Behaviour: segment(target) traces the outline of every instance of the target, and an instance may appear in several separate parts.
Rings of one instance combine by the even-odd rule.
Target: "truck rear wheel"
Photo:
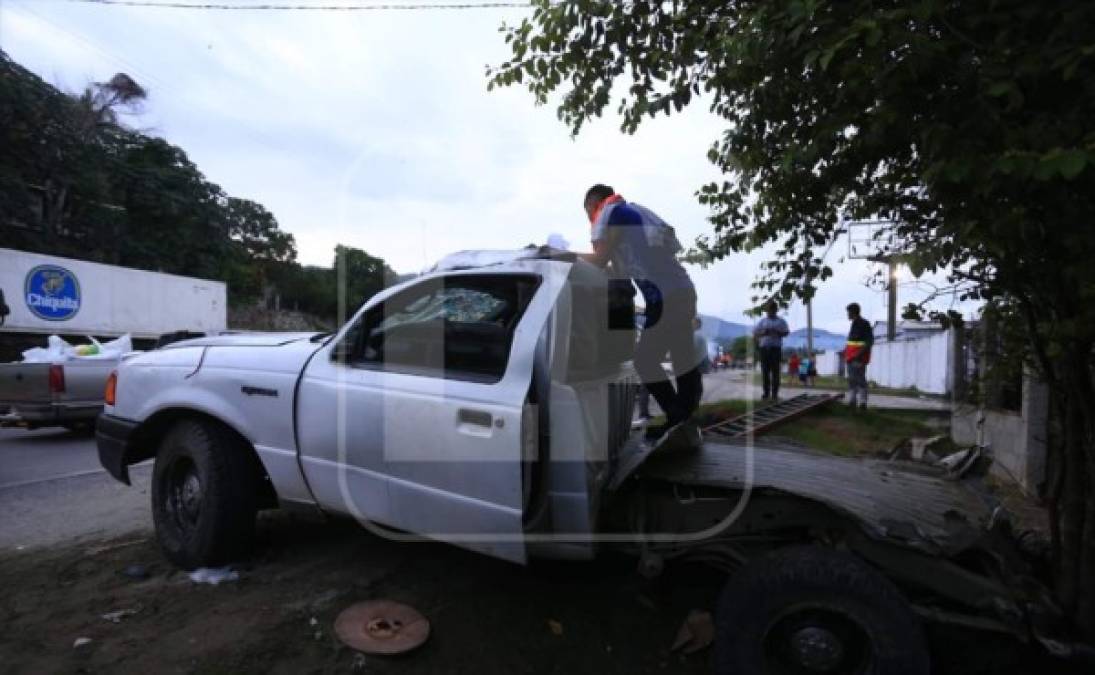
[[[246,454],[247,450],[239,439],[227,429],[213,422],[194,420],[182,420],[174,425],[163,438],[154,462],[152,486],[152,509],[157,538],[166,557],[183,569],[223,565],[240,559],[249,553],[253,542],[257,510],[256,495],[256,475]]]
[[[730,579],[718,604],[715,661],[718,675],[750,674],[779,675],[927,675],[929,669],[928,653],[921,624],[897,588],[889,580],[850,554],[812,547],[797,547],[774,552],[754,560]]]

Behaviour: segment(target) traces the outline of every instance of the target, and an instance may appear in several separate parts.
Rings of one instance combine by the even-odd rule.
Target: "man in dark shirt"
[[[857,405],[864,410],[867,406],[868,386],[866,376],[866,368],[870,361],[871,349],[874,340],[873,331],[869,323],[860,316],[861,310],[858,303],[851,303],[846,307],[848,318],[851,324],[845,348],[844,357],[847,367],[848,384],[850,397],[849,404],[854,409]]]

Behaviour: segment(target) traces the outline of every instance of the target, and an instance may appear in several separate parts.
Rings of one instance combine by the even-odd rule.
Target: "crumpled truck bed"
[[[662,480],[683,485],[777,490],[815,500],[859,521],[870,536],[889,540],[937,554],[950,555],[966,549],[983,535],[992,516],[994,504],[961,481],[948,479],[926,468],[882,460],[845,458],[773,447],[706,443],[700,451],[684,454],[656,453],[644,459],[636,474],[643,479]]]

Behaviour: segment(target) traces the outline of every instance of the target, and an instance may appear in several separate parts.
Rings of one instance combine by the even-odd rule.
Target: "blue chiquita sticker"
[[[79,283],[75,275],[65,268],[53,265],[42,265],[34,268],[27,274],[25,284],[25,301],[28,308],[34,315],[42,319],[52,321],[62,321],[70,319],[78,313],[81,302],[81,293]]]

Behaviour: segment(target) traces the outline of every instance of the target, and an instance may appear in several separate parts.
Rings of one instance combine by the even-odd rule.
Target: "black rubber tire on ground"
[[[157,538],[166,557],[179,567],[189,570],[201,567],[216,567],[240,560],[249,554],[253,543],[257,510],[257,476],[248,454],[249,450],[235,434],[215,422],[200,420],[180,420],[163,437],[155,459],[152,483],[152,509]]]
[[[716,621],[715,663],[717,675],[797,675],[806,673],[832,675],[926,675],[930,671],[928,652],[922,625],[898,589],[890,581],[854,555],[817,547],[796,547],[774,551],[749,563],[729,580],[719,600]]]

